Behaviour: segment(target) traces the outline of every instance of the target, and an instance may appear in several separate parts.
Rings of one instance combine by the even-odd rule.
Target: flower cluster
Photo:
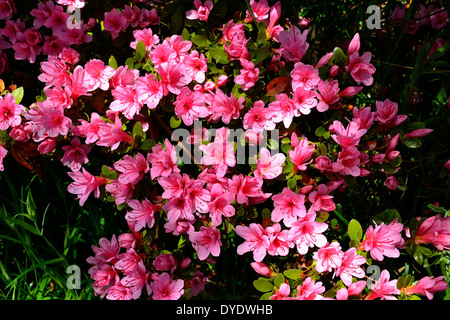
[[[106,199],[122,210],[130,232],[100,240],[88,261],[95,294],[108,299],[136,299],[149,296],[156,300],[196,296],[205,288],[209,271],[200,269],[205,263],[213,264],[226,248],[226,237],[233,235],[238,255],[252,254],[254,271],[267,278],[258,279],[272,285],[264,297],[272,299],[394,299],[401,295],[408,297],[417,294],[428,297],[448,287],[442,277],[422,277],[416,284],[410,276],[399,285],[386,268],[370,287],[364,279],[367,267],[374,262],[400,257],[400,249],[412,254],[427,244],[440,251],[450,250],[450,218],[437,214],[406,225],[397,218],[371,223],[364,232],[358,221],[347,222],[350,244],[335,235],[336,228],[327,218],[338,209],[335,196],[355,187],[356,182],[366,179],[380,180],[390,193],[407,184],[401,177],[402,149],[405,142],[421,138],[431,133],[432,129],[410,126],[408,116],[399,113],[399,103],[386,99],[373,99],[373,103],[358,103],[358,95],[374,84],[375,67],[371,62],[372,54],[361,50],[360,36],[357,32],[346,45],[317,57],[309,48],[307,23],[293,24],[281,19],[281,1],[269,6],[266,0],[251,1],[242,16],[219,26],[220,31],[210,38],[184,28],[183,35],[164,36],[156,32],[161,21],[157,9],[140,8],[136,5],[113,9],[72,29],[66,24],[70,15],[50,0],[32,11],[33,27],[25,29],[25,22],[9,20],[2,32],[15,51],[16,59],[28,59],[32,64],[41,52],[49,56],[41,65],[39,79],[44,85],[42,98],[28,107],[21,105],[16,93],[7,93],[0,99],[0,127],[6,134],[0,143],[0,170],[9,148],[20,143],[33,146],[39,154],[51,156],[67,168],[71,182],[66,189],[84,206],[92,197]],[[133,55],[124,65],[119,65],[113,56],[108,62],[95,58],[86,59],[73,47],[94,40],[86,30],[99,23],[116,40],[129,27],[133,30],[129,48]],[[208,22],[215,6],[212,1],[195,0],[185,16],[194,25]],[[299,268],[282,271],[263,262],[275,258],[292,257]],[[237,148],[260,146],[251,163],[240,163]],[[192,148],[202,151],[197,166],[181,161],[180,150],[192,156]],[[190,129],[188,141],[175,141],[172,129],[181,126]],[[263,147],[264,136],[273,129],[281,132],[280,141]],[[14,2],[5,0],[10,9],[1,9],[0,16],[9,19],[15,11]],[[81,9],[85,2],[59,0],[59,4]],[[317,130],[307,130],[307,122],[314,117],[321,119]],[[101,154],[102,167],[91,165],[92,154]],[[443,28],[442,16],[431,19],[432,28]],[[178,239],[175,247],[167,248],[161,238]],[[44,26],[53,33],[43,41],[39,29]],[[243,139],[232,141],[234,129],[242,129]],[[204,126],[198,133],[194,128],[199,122]]]

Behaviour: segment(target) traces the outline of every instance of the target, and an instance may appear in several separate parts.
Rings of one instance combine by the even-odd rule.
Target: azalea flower
[[[89,161],[87,154],[90,152],[91,148],[85,145],[81,145],[80,139],[76,137],[71,140],[71,144],[67,146],[62,147],[62,150],[64,150],[64,154],[61,161],[64,165],[70,167],[73,172],[80,170],[83,164],[87,164]]]
[[[70,183],[67,189],[69,193],[77,195],[79,202],[80,206],[83,206],[90,194],[94,191],[94,197],[99,198],[100,194],[100,186],[101,186],[107,183],[107,180],[103,178],[94,176],[87,171],[82,167],[82,171],[70,172],[68,174],[75,182]]]
[[[181,279],[174,280],[168,273],[164,272],[156,277],[155,281],[152,281],[150,285],[153,293],[152,298],[155,300],[177,300],[181,297],[184,292],[184,281]]]
[[[125,216],[125,219],[130,222],[133,222],[134,227],[134,231],[138,232],[139,231],[146,226],[149,228],[152,228],[155,222],[154,214],[160,209],[160,206],[152,204],[149,200],[145,199],[141,202],[137,200],[133,199],[127,202],[127,204],[132,210],[128,211]]]
[[[0,130],[6,130],[10,127],[15,127],[19,125],[22,121],[21,115],[26,109],[21,105],[16,103],[16,99],[8,91],[4,96],[0,96]]]
[[[372,284],[370,288],[371,292],[365,297],[365,300],[373,300],[379,298],[382,300],[398,300],[394,295],[398,295],[401,293],[399,289],[397,289],[397,279],[389,281],[390,275],[387,270],[383,270],[380,275],[380,278]]]
[[[203,4],[201,0],[194,0],[193,2],[196,8],[196,10],[190,10],[186,12],[186,18],[190,20],[196,20],[207,21],[210,13],[213,7],[213,2],[210,0],[205,0]]]
[[[256,262],[261,262],[267,254],[267,250],[270,244],[269,237],[267,233],[260,224],[252,223],[247,227],[239,225],[235,229],[237,234],[246,240],[238,246],[237,251],[238,254],[241,255],[247,252],[252,251],[253,253],[253,257]]]
[[[266,148],[262,147],[260,151],[260,156],[257,161],[257,166],[255,171],[253,172],[255,176],[265,179],[274,179],[282,173],[282,166],[285,161],[285,155],[281,153],[276,154],[271,157],[270,151]]]
[[[342,252],[340,244],[337,242],[333,242],[330,244],[328,244],[322,247],[317,251],[313,255],[313,259],[317,261],[315,266],[316,272],[321,272],[332,271],[332,269],[337,269],[342,263],[344,257],[344,253]]]
[[[403,247],[404,241],[400,233],[404,226],[395,219],[387,225],[382,222],[380,225],[371,226],[367,229],[364,240],[361,242],[360,247],[364,250],[370,252],[371,256],[374,260],[383,261],[384,256],[394,258],[399,257],[401,252],[397,249]]]
[[[313,161],[310,159],[312,155],[315,150],[315,146],[313,144],[309,145],[309,142],[307,138],[303,138],[294,148],[293,150],[289,150],[288,155],[289,153],[289,158],[294,165],[295,165],[297,169],[303,171],[307,169],[307,165]],[[293,134],[292,141],[298,138]]]
[[[307,212],[304,204],[305,200],[305,196],[302,194],[298,194],[289,189],[285,187],[281,194],[273,195],[272,199],[274,203],[274,209],[271,216],[272,221],[277,222],[283,220],[284,225],[290,228],[293,222],[297,221],[298,217],[304,217]]]
[[[220,252],[220,248],[222,244],[220,240],[220,231],[213,226],[207,227],[202,226],[198,232],[192,231],[194,232],[189,233],[189,239],[192,243],[192,245],[197,252],[199,260],[205,260],[210,254],[215,257],[219,256]]]
[[[306,38],[308,33],[308,30],[301,31],[297,26],[292,26],[288,32],[284,31],[279,32],[278,39],[281,45],[280,48],[280,52],[282,57],[295,63],[300,62],[309,46],[308,42],[306,42]]]

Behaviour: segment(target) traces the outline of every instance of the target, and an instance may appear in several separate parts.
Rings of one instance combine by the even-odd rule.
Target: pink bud
[[[350,86],[341,91],[338,95],[340,97],[349,97],[353,96],[357,94],[361,91],[363,87],[361,86]]]
[[[190,264],[191,263],[191,259],[190,258],[186,258],[181,262],[180,267],[183,269],[187,268]]]
[[[251,265],[252,267],[258,274],[269,277],[274,276],[275,274],[268,266],[261,262],[252,262]]]
[[[333,65],[330,69],[330,74],[333,78],[334,77],[338,74],[340,69],[337,65]]]
[[[360,48],[360,38],[358,32],[353,38],[350,43],[348,49],[348,56],[351,56],[354,52],[358,52]]]
[[[429,129],[425,128],[426,129],[417,129],[403,135],[403,139],[407,139],[418,138],[423,137],[429,134],[433,131],[433,129]]]
[[[228,80],[228,76],[224,75],[223,75],[219,76],[219,77],[216,82],[217,87],[221,87],[221,86],[225,85]]]

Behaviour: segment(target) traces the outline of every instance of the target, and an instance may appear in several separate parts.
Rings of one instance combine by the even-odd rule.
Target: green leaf
[[[208,39],[205,35],[201,35],[199,34],[192,37],[191,41],[196,45],[199,47],[207,47],[208,45]]]
[[[286,278],[294,280],[298,279],[303,273],[303,271],[299,269],[289,269],[283,272],[283,273],[286,277]]]
[[[156,144],[156,142],[152,139],[147,139],[145,140],[144,140],[140,148],[142,150],[147,151],[152,149]]]
[[[282,274],[281,273],[277,274],[274,278],[274,286],[279,288],[281,285],[281,284],[285,283],[285,276]]]
[[[170,27],[171,31],[173,34],[178,33],[178,32],[181,28],[183,26],[184,18],[183,13],[179,10],[177,10],[171,17]]]
[[[24,91],[23,87],[18,87],[20,88],[16,88],[11,94],[15,99],[17,104],[21,104],[20,103],[22,100],[24,95]]]
[[[274,287],[272,283],[267,279],[263,278],[256,279],[258,280],[253,281],[253,284],[256,289],[261,292],[268,292],[272,291],[273,287]]]
[[[108,166],[104,165],[102,167],[101,173],[102,171],[102,175],[112,180],[116,180],[117,179],[117,175],[116,171],[112,171]]]
[[[328,131],[323,127],[322,126],[318,127],[315,131],[315,135],[319,137],[325,136],[323,135]]]
[[[114,69],[117,70],[118,68],[118,64],[116,59],[112,54],[109,59],[108,64],[110,66]]]
[[[363,234],[363,230],[360,224],[357,220],[353,219],[349,222],[348,229],[348,234],[351,240],[355,240],[358,244],[362,238]]]
[[[142,40],[138,42],[136,46],[136,52],[139,58],[139,60],[141,60],[145,57],[146,53],[146,47],[143,41]]]
[[[342,49],[338,47],[336,47],[333,51],[333,55],[331,61],[332,59],[332,64],[338,64],[341,62],[347,61],[345,60],[347,59],[346,55]]]
[[[211,48],[210,51],[211,57],[216,60],[217,63],[223,64],[227,64],[231,61],[229,61],[227,53],[225,51],[224,46],[216,48]]]
[[[395,209],[387,209],[382,212],[371,217],[370,221],[374,221],[378,224],[381,224],[379,223],[384,222],[385,224],[389,224],[391,222],[395,219],[398,219],[399,222],[401,222],[401,216],[399,212]]]
[[[134,58],[130,57],[126,59],[125,63],[126,67],[127,65],[129,70],[131,69],[134,69],[134,60],[135,62]]]
[[[174,116],[173,115],[170,119],[170,126],[173,130],[174,129],[180,126],[182,120],[180,119],[178,119]]]
[[[132,135],[134,139],[137,136],[139,136],[144,139],[146,138],[146,135],[144,131],[143,132],[143,127],[141,122],[137,121],[134,126],[133,128]]]
[[[421,143],[420,139],[416,138],[412,138],[414,139],[408,139],[404,141],[404,144],[409,148],[413,149],[418,148],[420,147],[422,143]]]

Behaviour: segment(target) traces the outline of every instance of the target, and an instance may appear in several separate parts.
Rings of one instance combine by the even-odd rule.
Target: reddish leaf
[[[285,91],[290,84],[291,82],[291,78],[289,77],[278,77],[269,82],[269,83],[266,87],[267,92],[267,96],[272,96],[276,95]]]

